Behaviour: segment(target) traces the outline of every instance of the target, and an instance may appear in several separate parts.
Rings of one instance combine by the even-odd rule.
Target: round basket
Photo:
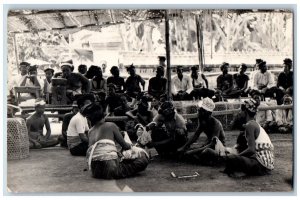
[[[26,124],[24,119],[20,118],[8,118],[7,121],[7,159],[9,160],[22,159],[29,157],[29,141],[27,129]]]

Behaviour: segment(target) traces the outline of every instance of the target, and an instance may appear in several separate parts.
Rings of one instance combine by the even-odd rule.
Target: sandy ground
[[[134,177],[120,180],[100,180],[92,178],[90,172],[86,170],[87,168],[84,157],[75,157],[71,156],[68,150],[58,147],[30,151],[30,157],[26,159],[7,161],[7,184],[8,192],[26,194],[50,194],[54,192],[64,194],[72,194],[76,192],[82,192],[88,194],[92,192],[93,194],[103,192],[200,192],[206,194],[203,192],[280,192],[280,194],[291,194],[293,190],[291,182],[293,175],[293,139],[291,134],[272,134],[270,136],[275,148],[275,154],[276,160],[275,165],[275,169],[271,175],[260,177],[252,177],[232,178],[220,172],[225,167],[212,167],[189,164],[176,161],[167,160],[163,160],[158,156],[154,156],[151,161],[146,170]],[[201,175],[195,178],[183,179],[172,178],[170,174],[173,170],[174,174],[183,175],[191,174],[197,172]],[[227,132],[226,142],[228,146],[233,145],[238,132],[236,131]],[[153,156],[155,151],[151,151]],[[201,136],[200,140],[205,139]]]

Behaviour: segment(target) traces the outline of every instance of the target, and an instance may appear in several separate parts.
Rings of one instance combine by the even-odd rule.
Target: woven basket
[[[29,157],[29,141],[27,129],[26,124],[24,119],[20,118],[8,118],[7,121],[7,159],[9,160],[22,159]]]

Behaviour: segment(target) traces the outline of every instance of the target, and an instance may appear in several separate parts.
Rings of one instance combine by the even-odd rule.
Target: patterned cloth
[[[256,145],[256,158],[262,165],[268,169],[273,170],[274,168],[274,148],[272,143],[271,142],[269,137],[263,128],[260,125],[260,132],[258,137],[255,141]]]

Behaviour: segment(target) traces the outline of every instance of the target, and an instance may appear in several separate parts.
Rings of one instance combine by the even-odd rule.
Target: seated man
[[[192,73],[191,74],[193,89],[191,93],[190,92],[191,97],[199,100],[200,99],[208,97],[211,98],[214,96],[214,91],[209,89],[208,88],[208,82],[206,78],[203,73],[199,73],[199,71],[198,67],[193,66],[191,69]]]
[[[90,104],[83,110],[83,114],[90,120],[92,127],[89,132],[89,147],[87,153],[87,162],[94,178],[114,179],[118,179],[133,176],[138,173],[144,170],[147,166],[149,162],[149,157],[145,150],[132,145],[131,141],[129,139],[127,134],[125,134],[124,139],[119,129],[114,123],[110,122],[105,122],[103,110],[101,106],[94,104]],[[122,148],[122,152],[118,150],[117,144]]]
[[[36,99],[35,106],[35,112],[26,119],[26,124],[28,132],[30,147],[32,149],[42,148],[55,146],[59,143],[57,137],[52,137],[51,134],[51,129],[48,117],[44,114],[45,108],[45,101],[42,99]],[[43,129],[45,125],[47,131],[45,137],[43,134]]]
[[[190,93],[192,90],[193,89],[191,80],[188,76],[183,74],[183,68],[182,66],[178,66],[177,69],[177,76],[173,77],[171,81],[171,91],[173,96],[173,100],[179,100],[177,101],[186,100],[190,100]]]
[[[77,100],[79,111],[76,115],[74,115],[70,121],[67,131],[67,142],[70,153],[74,156],[85,156],[88,148],[88,139],[87,135],[89,128],[87,118],[82,115],[82,111],[86,105],[88,105],[92,103],[91,99],[86,96],[87,95],[81,95]]]
[[[260,71],[256,73],[254,77],[253,90],[255,90],[259,92],[264,97],[270,97],[274,98],[274,92],[275,94],[278,92],[278,88],[276,87],[274,82],[274,78],[271,72],[269,70],[268,72],[267,66],[265,61],[264,61],[258,64],[258,66]],[[279,103],[278,100],[277,103]]]
[[[142,90],[141,91],[140,84],[141,84],[143,91],[145,88],[145,82],[143,78],[140,75],[136,74],[135,67],[136,66],[131,65],[131,66],[127,68],[127,70],[130,76],[127,78],[125,83],[126,93],[128,96],[135,99],[140,94]]]
[[[125,81],[123,77],[120,77],[119,73],[119,68],[116,66],[112,66],[112,69],[111,67],[110,71],[112,75],[113,76],[108,77],[107,80],[107,84],[113,83],[116,87],[116,93],[123,93],[125,90]]]
[[[214,151],[215,144],[216,143],[212,141],[215,136],[224,146],[225,142],[225,135],[221,122],[214,117],[212,115],[213,109],[214,111],[215,106],[214,102],[209,98],[204,98],[203,102],[199,102],[199,108],[198,112],[199,124],[198,128],[195,133],[188,141],[188,142],[178,149],[178,152],[182,152],[189,157],[188,160],[195,161],[199,161],[199,159],[203,161],[201,162],[206,162],[209,160],[203,160],[204,156],[207,152],[204,151]],[[200,136],[203,131],[207,135],[207,139],[205,143],[202,147],[196,149],[190,150],[189,149],[191,144],[193,144]],[[207,158],[206,155],[205,158]]]
[[[164,68],[162,66],[158,66],[156,70],[156,76],[151,78],[149,81],[148,92],[150,95],[157,99],[159,99],[160,95],[164,94],[166,91],[167,84],[167,80],[168,79],[164,78]]]
[[[237,93],[238,94],[243,97],[247,97],[248,96],[246,90],[247,92],[249,77],[245,73],[247,69],[247,65],[243,63],[242,63],[239,68],[239,73],[234,74],[233,77],[235,87],[234,87],[233,91]]]
[[[187,139],[187,132],[186,123],[184,119],[181,115],[176,112],[172,102],[166,101],[161,105],[157,115],[154,117],[153,122],[149,123],[146,127],[147,131],[151,130],[152,145],[156,150],[160,156],[167,156],[165,157],[173,156],[177,154],[177,149],[186,143]]]
[[[63,118],[62,127],[62,135],[60,135],[58,139],[59,139],[60,145],[63,147],[68,147],[67,144],[67,130],[70,122],[73,116],[75,116],[78,112],[79,111],[78,108],[77,101],[74,101],[72,105],[72,109],[71,112],[65,114]]]
[[[286,94],[293,96],[293,73],[291,70],[293,64],[291,59],[287,58],[285,59],[284,60],[284,65],[283,63],[284,69],[284,71],[279,74],[278,79],[277,86],[280,90],[278,91],[281,91],[276,94],[276,98],[280,99],[279,105],[283,103],[282,100],[283,96]]]
[[[111,83],[107,85],[108,89],[108,94],[105,100],[104,105],[105,105],[104,108],[107,112],[105,113],[109,114],[108,113],[113,116],[114,114],[115,108],[120,107],[122,103],[121,104],[121,99],[120,95],[116,93],[116,86],[113,84]]]
[[[79,94],[91,93],[90,92],[91,88],[89,80],[81,74],[72,72],[72,70],[73,66],[71,64],[67,63],[63,63],[61,64],[62,74],[62,78],[68,79],[67,80],[67,87],[66,85],[67,93],[67,103],[71,103],[75,100],[75,96]]]
[[[230,73],[229,75],[228,72],[229,63],[223,62],[220,67],[220,69],[222,72],[222,74],[217,77],[217,90],[216,94],[217,98],[235,98],[239,96],[233,92],[233,77]]]
[[[242,107],[246,121],[244,135],[246,147],[244,150],[237,152],[237,154],[230,154],[226,156],[226,168],[223,172],[231,176],[235,177],[235,172],[242,172],[248,175],[265,175],[270,173],[270,171],[274,169],[274,147],[268,135],[264,129],[254,120],[259,104],[260,103],[252,99],[245,101]]]

